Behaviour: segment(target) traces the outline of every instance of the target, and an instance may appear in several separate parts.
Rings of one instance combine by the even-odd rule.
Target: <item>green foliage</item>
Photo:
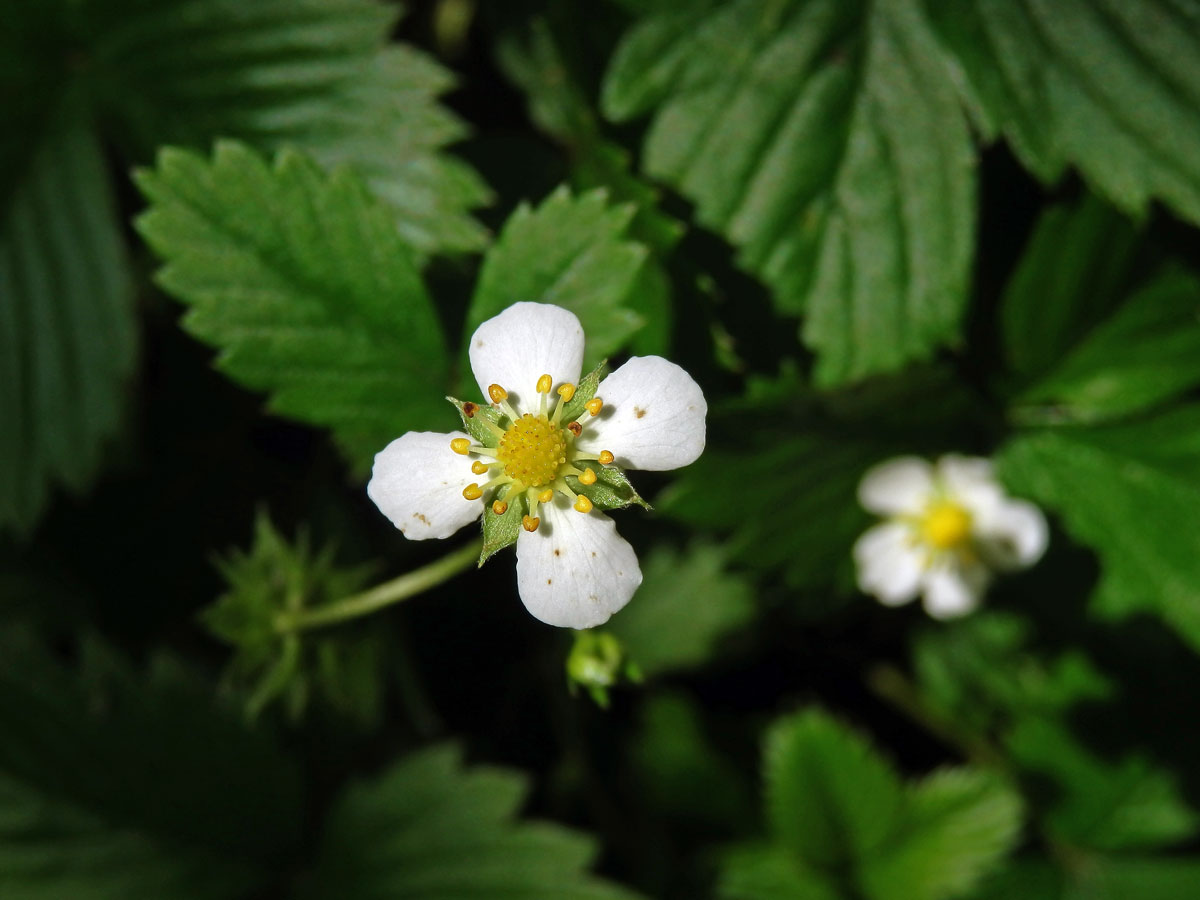
[[[481,323],[519,301],[550,303],[569,309],[579,317],[586,336],[584,367],[589,368],[625,346],[646,321],[633,305],[643,301],[637,291],[645,289],[644,271],[656,264],[649,258],[647,248],[625,237],[637,208],[627,204],[609,205],[605,190],[593,190],[575,197],[564,187],[557,190],[536,209],[522,203],[507,220],[494,245],[487,252],[469,308],[464,333],[469,336]]]
[[[1076,539],[1092,547],[1101,558],[1103,574],[1092,603],[1093,612],[1113,619],[1141,611],[1160,616],[1195,648],[1200,648],[1200,601],[1194,587],[1200,578],[1200,540],[1193,525],[1196,508],[1200,508],[1200,407],[1190,405],[1125,424],[1028,434],[1011,441],[1000,457],[1002,473],[1014,489],[1061,515],[1063,525]]]
[[[372,781],[352,786],[332,810],[311,876],[300,895],[315,900],[350,892],[359,900],[434,900],[499,896],[519,900],[634,900],[633,894],[592,878],[583,872],[595,851],[590,841],[563,828],[547,824],[511,822],[527,789],[521,777],[508,771],[483,768],[461,771],[460,753],[452,747],[441,746],[413,754]]]
[[[665,546],[656,547],[642,562],[643,581],[633,601],[606,627],[620,639],[630,656],[647,677],[698,667],[714,657],[730,633],[747,624],[754,613],[753,592],[745,578],[724,571],[724,552],[720,546],[698,540],[685,551],[679,552]]]
[[[1096,191],[1127,213],[1142,214],[1151,199],[1160,199],[1185,218],[1200,222],[1200,75],[1200,31],[1196,28],[1194,6],[1174,0],[1057,0],[1016,6],[1003,0],[972,0],[956,3],[924,2],[942,40],[955,57],[962,93],[977,123],[988,136],[1004,135],[1024,165],[1045,182],[1058,179],[1067,165],[1075,165]]]
[[[236,649],[225,676],[236,689],[246,691],[246,714],[253,719],[271,704],[279,701],[294,720],[301,719],[313,698],[361,722],[372,723],[378,718],[380,702],[378,673],[382,652],[377,638],[343,633],[308,635],[287,628],[288,617],[361,591],[374,567],[338,568],[335,563],[335,547],[329,546],[314,554],[307,534],[302,531],[293,545],[280,535],[265,512],[260,512],[255,523],[253,543],[249,551],[234,550],[217,562],[228,588],[202,616],[211,633]]]
[[[720,232],[739,248],[741,265],[771,286],[778,311],[805,314],[804,341],[819,354],[815,377],[827,385],[895,369],[957,339],[973,252],[974,156],[966,122],[922,14],[910,0],[787,2],[741,0],[726,4],[702,3],[645,17],[633,27],[616,52],[604,85],[603,106],[609,116],[623,121],[653,110],[655,116],[644,144],[644,168],[694,201],[699,222]]]
[[[820,711],[812,710],[778,722],[768,741],[766,753],[767,806],[775,848],[737,851],[727,858],[722,878],[722,897],[766,898],[772,888],[782,897],[865,897],[871,900],[933,900],[965,894],[1015,846],[1020,830],[1021,804],[1014,792],[999,779],[967,769],[943,770],[915,784],[904,785],[889,765],[864,740]]]
[[[133,287],[112,189],[108,181],[102,147],[90,124],[78,119],[77,101],[54,111],[43,131],[29,136],[33,146],[27,159],[13,161],[18,168],[3,175],[12,182],[0,220],[0,423],[0,528],[28,532],[40,517],[56,484],[79,492],[88,485],[101,465],[103,451],[117,430],[124,407],[124,391],[133,372],[136,350]]]
[[[462,122],[437,104],[437,97],[454,84],[449,72],[410,45],[387,45],[397,14],[395,7],[372,0],[261,0],[249,6],[230,0],[120,0],[115,4],[92,0],[82,8],[98,78],[97,89],[116,116],[123,135],[143,158],[163,144],[185,145],[204,151],[215,137],[238,139],[270,154],[287,146],[304,150],[326,168],[348,163],[366,179],[373,193],[389,204],[404,239],[421,252],[480,250],[486,242],[485,233],[466,211],[489,200],[489,191],[471,167],[440,152],[443,146],[466,135]]]
[[[243,731],[236,719],[213,709],[207,687],[164,658],[144,673],[135,671],[95,640],[83,644],[82,673],[72,672],[20,632],[7,629],[0,661],[0,724],[5,734],[0,758],[0,888],[6,898],[34,900],[69,897],[84,900],[142,896],[227,900],[261,889],[298,841],[299,785],[295,768],[261,737]]]
[[[372,199],[356,176],[344,169],[328,177],[300,154],[285,150],[271,167],[242,144],[221,142],[211,160],[173,148],[160,153],[156,168],[137,172],[137,183],[152,206],[138,220],[138,229],[166,263],[158,277],[161,286],[191,306],[183,324],[194,335],[221,350],[217,365],[247,387],[270,392],[270,410],[331,428],[350,459],[361,471],[391,439],[406,431],[435,426],[443,416],[442,398],[448,377],[444,341],[430,301],[409,252],[382,206]]]

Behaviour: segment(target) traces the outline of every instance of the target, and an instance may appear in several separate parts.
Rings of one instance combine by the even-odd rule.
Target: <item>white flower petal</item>
[[[889,606],[898,606],[912,601],[917,595],[923,570],[924,554],[913,542],[911,529],[902,523],[892,522],[872,527],[859,538],[854,547],[853,554],[856,562],[859,586],[866,593],[872,594],[882,603]]]
[[[927,571],[922,580],[924,609],[932,618],[949,619],[963,616],[974,610],[979,604],[990,578],[987,569],[981,566],[960,567],[940,566]]]
[[[975,518],[988,517],[994,508],[1004,500],[1005,494],[996,477],[992,461],[986,458],[947,454],[938,459],[936,470],[937,481],[949,499],[965,506]]]
[[[600,625],[628,602],[643,579],[635,552],[629,543],[619,536],[611,519],[595,510],[584,515],[573,509],[564,496],[560,495],[553,502],[539,506],[541,525],[536,532],[521,531],[516,544],[518,588],[523,603],[534,617],[551,625],[581,629]]]
[[[929,503],[934,493],[933,467],[926,460],[911,456],[896,458],[875,466],[868,470],[859,483],[858,498],[861,505],[870,512],[882,515],[921,515]]]
[[[409,432],[392,442],[375,457],[372,475],[367,487],[368,496],[407,538],[418,540],[448,537],[479,517],[483,510],[483,499],[468,501],[462,495],[463,488],[479,478],[470,471],[470,460],[451,450],[451,439],[467,436],[461,433]]]
[[[1016,569],[1030,566],[1042,556],[1047,548],[1049,536],[1047,522],[1040,509],[1032,503],[1020,500],[1004,499],[990,510],[988,515],[977,520],[975,529],[980,548],[990,564],[999,569]]]
[[[585,429],[576,446],[593,454],[606,449],[615,454],[617,464],[628,468],[661,471],[688,465],[700,455],[705,446],[707,405],[701,388],[683,368],[660,357],[632,357],[601,382],[596,394],[604,403],[599,417],[580,419]]]
[[[520,409],[529,409],[536,397],[535,384],[542,374],[550,374],[556,387],[563,383],[577,384],[580,376],[584,349],[584,333],[578,318],[568,310],[552,305],[521,301],[481,324],[472,336],[469,347],[469,356],[472,369],[486,403],[488,386],[499,383],[510,395],[510,402]]]

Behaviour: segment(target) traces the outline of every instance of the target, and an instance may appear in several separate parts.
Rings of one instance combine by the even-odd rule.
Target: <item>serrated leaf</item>
[[[176,666],[156,665],[148,673],[134,672],[100,644],[84,645],[84,675],[64,669],[45,650],[8,630],[0,660],[0,720],[6,737],[0,750],[0,886],[5,896],[27,900],[110,900],[117,897],[170,897],[182,900],[226,900],[263,890],[299,842],[299,786],[294,769],[261,738],[244,732],[235,719],[212,710],[205,686],[194,683]]]
[[[552,824],[513,821],[525,792],[524,778],[505,770],[479,768],[463,771],[457,750],[444,746],[414,753],[371,782],[352,786],[333,807],[314,868],[300,895],[314,899],[349,895],[359,900],[449,900],[453,898],[503,897],[507,900],[635,900],[632,893],[597,880],[583,872],[594,852],[591,840]]]
[[[721,232],[738,247],[740,264],[771,286],[779,312],[806,315],[803,340],[818,353],[816,379],[826,386],[897,368],[957,339],[969,278],[974,233],[974,155],[965,120],[944,69],[937,44],[912,0],[880,0],[876,2],[740,0],[645,17],[621,42],[605,80],[602,105],[611,117],[622,120],[655,110],[643,150],[644,168],[694,201],[698,221]]]
[[[584,363],[585,370],[623,347],[645,322],[629,304],[643,270],[652,263],[644,246],[628,239],[625,235],[636,210],[632,205],[611,205],[602,189],[574,196],[565,188],[559,188],[536,209],[522,204],[509,218],[486,255],[469,308],[464,334],[470,335],[480,324],[518,301],[531,301],[554,304],[570,310],[579,317],[586,336]]]
[[[16,172],[4,172],[7,202],[0,220],[0,424],[0,528],[27,533],[40,518],[56,485],[81,492],[97,473],[107,443],[117,430],[136,356],[136,323],[133,306],[133,285],[104,153],[80,103],[68,102],[50,114],[43,134],[23,135],[31,145]]]
[[[206,150],[214,137],[239,139],[269,153],[288,146],[304,150],[326,167],[350,164],[364,176],[377,196],[387,202],[405,239],[421,252],[480,250],[486,243],[485,231],[466,211],[490,200],[490,192],[470,166],[441,152],[442,147],[466,134],[462,121],[437,104],[437,97],[453,85],[452,75],[421,52],[407,45],[388,46],[397,8],[374,0],[263,0],[248,5],[232,0],[123,0],[82,5],[96,85],[132,145],[143,155],[166,143]]]
[[[1016,438],[1000,453],[999,462],[1002,476],[1017,493],[1025,495],[1059,514],[1067,531],[1099,554],[1104,572],[1091,606],[1093,613],[1114,618],[1141,612],[1158,615],[1195,649],[1200,650],[1200,536],[1195,527],[1196,510],[1200,508],[1200,406],[1190,405],[1142,421],[1101,427],[1060,429]]]
[[[845,895],[817,872],[806,870],[781,848],[752,846],[736,849],[727,853],[723,861],[718,893],[721,900],[843,900]]]
[[[459,412],[464,429],[469,436],[483,446],[494,447],[498,444],[498,439],[495,433],[485,424],[500,425],[504,417],[503,413],[495,407],[468,401],[464,402],[452,397],[446,398],[453,404]]]
[[[605,627],[619,638],[630,657],[647,677],[702,665],[709,662],[729,633],[746,624],[754,614],[753,592],[746,580],[725,570],[723,547],[699,540],[682,553],[663,546],[657,547],[642,561],[643,581],[633,601]]]
[[[938,771],[913,787],[908,806],[907,824],[895,844],[866,863],[863,880],[869,895],[876,900],[939,900],[950,897],[967,896],[980,879],[1013,849],[1019,838],[1021,823],[1021,803],[1015,792],[996,777],[961,769]]]
[[[1200,359],[1200,279],[1181,269],[1170,268],[1131,296],[1114,314],[1097,326],[1042,379],[1017,399],[1014,414],[1024,421],[1075,422],[1089,423],[1114,419],[1169,400],[1200,382],[1195,360]]]
[[[1020,4],[997,0],[943,3],[924,0],[941,40],[955,54],[961,75],[956,79],[981,126],[990,134],[1003,133],[1022,162],[1042,180],[1055,181],[1068,165],[1076,166],[1094,190],[1128,213],[1141,214],[1155,197],[1195,223],[1200,221],[1200,100],[1200,35],[1194,7],[1171,0],[1033,0]]]
[[[902,820],[904,801],[903,785],[891,767],[881,759],[866,741],[819,710],[810,710],[779,722],[768,737],[764,760],[768,816],[776,839],[807,865],[819,870],[842,871],[860,864],[882,848]]]
[[[1010,367],[1026,379],[1049,371],[1075,344],[1121,301],[1140,235],[1128,220],[1094,197],[1086,194],[1079,202],[1051,207],[1041,216],[1003,293],[1001,309],[1005,354]]]
[[[478,565],[481,566],[495,553],[515,543],[520,533],[523,518],[527,508],[522,498],[504,496],[509,502],[508,507],[503,514],[497,515],[489,505],[485,509],[482,519],[483,543],[480,554]]]
[[[442,400],[448,375],[444,343],[432,305],[407,249],[382,205],[372,199],[353,172],[342,170],[328,177],[302,155],[285,150],[271,166],[242,144],[219,142],[211,160],[180,149],[163,149],[155,169],[140,170],[135,178],[151,206],[136,222],[139,230],[165,263],[157,278],[164,288],[191,307],[182,324],[190,333],[220,350],[217,366],[245,387],[270,392],[269,408],[276,413],[330,428],[350,459],[361,472],[388,442],[406,431],[445,424]]]
[[[617,509],[636,504],[645,509],[650,509],[650,505],[640,496],[623,471],[616,466],[598,466],[593,469],[597,477],[596,483],[585,485],[576,476],[568,476],[565,481],[573,491],[586,495],[598,509],[605,510]]]

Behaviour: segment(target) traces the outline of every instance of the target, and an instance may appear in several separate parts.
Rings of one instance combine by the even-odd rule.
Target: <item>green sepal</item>
[[[468,403],[449,396],[445,398],[458,409],[464,429],[471,438],[484,446],[495,447],[498,443],[498,437],[482,422],[487,421],[498,425],[504,413],[490,405],[474,403],[469,404],[473,407],[472,415],[468,416],[466,410]]]
[[[601,360],[592,371],[581,379],[571,401],[564,405],[561,421],[567,423],[574,421],[585,411],[585,404],[594,397],[604,373],[607,360]]]
[[[606,467],[593,467],[598,479],[593,485],[583,485],[576,476],[569,476],[565,479],[571,490],[588,497],[596,508],[603,510],[622,508],[636,504],[647,510],[652,508],[638,493],[622,470],[613,466]]]
[[[482,519],[483,544],[478,563],[480,567],[495,553],[515,543],[520,533],[525,506],[523,496],[518,495],[509,503],[509,507],[503,515],[498,515],[493,512],[490,504],[486,506]],[[497,492],[496,499],[506,499],[511,487],[506,485]]]

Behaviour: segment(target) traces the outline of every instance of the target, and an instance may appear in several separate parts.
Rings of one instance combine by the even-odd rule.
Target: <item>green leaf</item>
[[[781,848],[752,846],[734,849],[724,857],[718,893],[721,900],[842,900],[845,896],[818,873],[803,868]]]
[[[169,897],[184,900],[227,900],[263,890],[298,846],[300,814],[296,773],[262,738],[245,732],[234,718],[211,709],[210,688],[195,682],[178,668],[161,662],[146,673],[132,671],[97,642],[83,645],[84,674],[62,668],[45,650],[8,629],[0,659],[0,726],[6,735],[0,750],[0,888],[5,896],[22,900],[109,900],[120,897]]]
[[[724,550],[720,546],[698,540],[683,553],[664,546],[657,547],[642,561],[643,581],[632,603],[605,626],[620,639],[630,656],[648,678],[673,671],[698,667],[710,661],[729,634],[750,621],[754,614],[753,591],[745,579],[724,571]]]
[[[103,149],[78,103],[66,102],[51,114],[42,134],[25,135],[32,147],[20,170],[2,175],[11,185],[0,220],[0,423],[0,528],[28,533],[40,518],[56,484],[81,492],[98,472],[108,442],[117,432],[137,353],[132,280]]]
[[[1015,492],[1031,498],[1059,514],[1068,533],[1098,552],[1104,572],[1092,604],[1092,612],[1112,619],[1139,612],[1159,615],[1196,649],[1200,649],[1200,537],[1195,527],[1195,514],[1200,505],[1200,406],[1190,405],[1139,422],[1099,427],[1060,429],[1016,438],[1000,453],[999,462],[1002,475]]]
[[[453,83],[453,77],[433,60],[408,45],[388,46],[398,12],[394,6],[371,0],[260,0],[250,5],[228,0],[118,0],[118,3],[84,3],[84,24],[97,87],[132,145],[143,155],[164,144],[180,144],[206,151],[214,138],[239,139],[269,153],[288,146],[304,150],[326,168],[349,163],[365,177],[375,195],[387,202],[406,241],[421,252],[480,250],[486,243],[485,231],[466,212],[491,199],[487,188],[470,166],[441,152],[441,147],[465,135],[463,123],[435,102]]]
[[[897,368],[957,339],[967,292],[974,239],[975,161],[967,124],[931,33],[912,0],[878,0],[872,3],[837,0],[740,0],[647,16],[622,40],[606,77],[602,101],[607,114],[620,121],[655,111],[643,150],[644,168],[694,201],[698,222],[721,232],[738,248],[740,264],[771,286],[779,312],[806,315],[802,337],[818,354],[816,379],[826,386]]]
[[[650,505],[640,496],[623,471],[615,466],[598,466],[593,469],[597,477],[596,483],[585,485],[576,476],[568,476],[566,480],[568,485],[573,491],[586,495],[598,509],[605,510],[617,509],[636,504],[645,509],[650,509]]]
[[[535,209],[523,203],[508,219],[494,245],[487,251],[468,313],[465,332],[468,336],[482,323],[520,300],[556,304],[578,315],[586,336],[584,367],[588,368],[625,346],[645,322],[629,303],[640,283],[639,278],[646,266],[652,265],[645,247],[626,238],[626,233],[636,210],[631,204],[610,205],[605,190],[594,190],[575,197],[562,186]]]
[[[1023,163],[1042,180],[1055,181],[1069,164],[1076,166],[1093,189],[1125,212],[1141,214],[1151,199],[1160,199],[1185,218],[1200,223],[1200,54],[1200,35],[1193,6],[1173,0],[1037,0],[1017,5],[1005,0],[973,0],[951,3],[924,1],[943,42],[957,58],[958,84],[985,134],[1003,134]]]
[[[582,377],[570,402],[564,404],[561,421],[569,423],[580,418],[585,411],[587,402],[594,398],[600,382],[603,378],[607,367],[607,359],[602,359],[594,365],[591,371]]]
[[[968,895],[981,876],[1007,855],[1018,842],[1021,823],[1021,805],[1018,796],[1000,780],[992,776],[960,769],[935,772],[911,791],[906,825],[893,847],[867,861],[863,878],[868,894],[877,900],[931,900]]]
[[[893,769],[876,754],[866,741],[819,710],[810,710],[779,722],[768,737],[764,761],[769,821],[777,839],[807,865],[825,871],[843,871],[858,865],[882,848],[900,824],[904,810],[903,786]]]
[[[523,518],[528,508],[522,496],[507,498],[507,488],[504,496],[510,501],[506,510],[502,515],[497,515],[489,504],[485,509],[482,519],[483,542],[478,565],[482,566],[494,553],[514,544],[519,536]]]
[[[452,397],[446,398],[456,407],[459,412],[465,432],[474,440],[483,446],[494,447],[498,445],[498,437],[486,424],[500,425],[505,415],[496,407],[469,401],[465,402]]]
[[[1191,858],[1120,858],[1099,860],[1084,868],[1080,874],[1079,881],[1065,896],[1065,900],[1156,900],[1173,900],[1200,895],[1200,859]]]
[[[1169,400],[1200,383],[1200,375],[1193,361],[1200,357],[1200,280],[1191,274],[1172,267],[1129,298],[1110,318],[1100,324],[1043,379],[1018,398],[1014,414],[1024,420],[1094,422],[1114,419]]]
[[[1050,371],[1086,332],[1111,311],[1122,298],[1140,236],[1129,221],[1089,193],[1076,203],[1053,206],[1042,214],[1000,301],[1005,353],[1010,368],[1026,378]]]
[[[634,900],[634,894],[590,877],[583,871],[593,855],[592,841],[556,825],[513,821],[525,794],[524,778],[509,771],[481,768],[462,771],[458,750],[445,745],[413,754],[371,782],[352,786],[332,808],[313,872],[306,881],[301,896],[315,898],[350,896],[360,900],[448,900],[462,898],[504,897],[508,900]]]
[[[162,287],[191,307],[182,324],[190,333],[221,351],[216,365],[245,387],[269,392],[272,412],[331,428],[350,460],[363,472],[375,453],[400,434],[444,423],[442,400],[448,375],[444,343],[432,305],[406,247],[382,206],[372,199],[356,176],[344,169],[328,177],[302,156],[285,150],[271,167],[243,144],[220,142],[211,160],[171,147],[160,152],[156,169],[140,170],[135,177],[151,208],[136,221],[140,232],[166,263],[157,276]]]

